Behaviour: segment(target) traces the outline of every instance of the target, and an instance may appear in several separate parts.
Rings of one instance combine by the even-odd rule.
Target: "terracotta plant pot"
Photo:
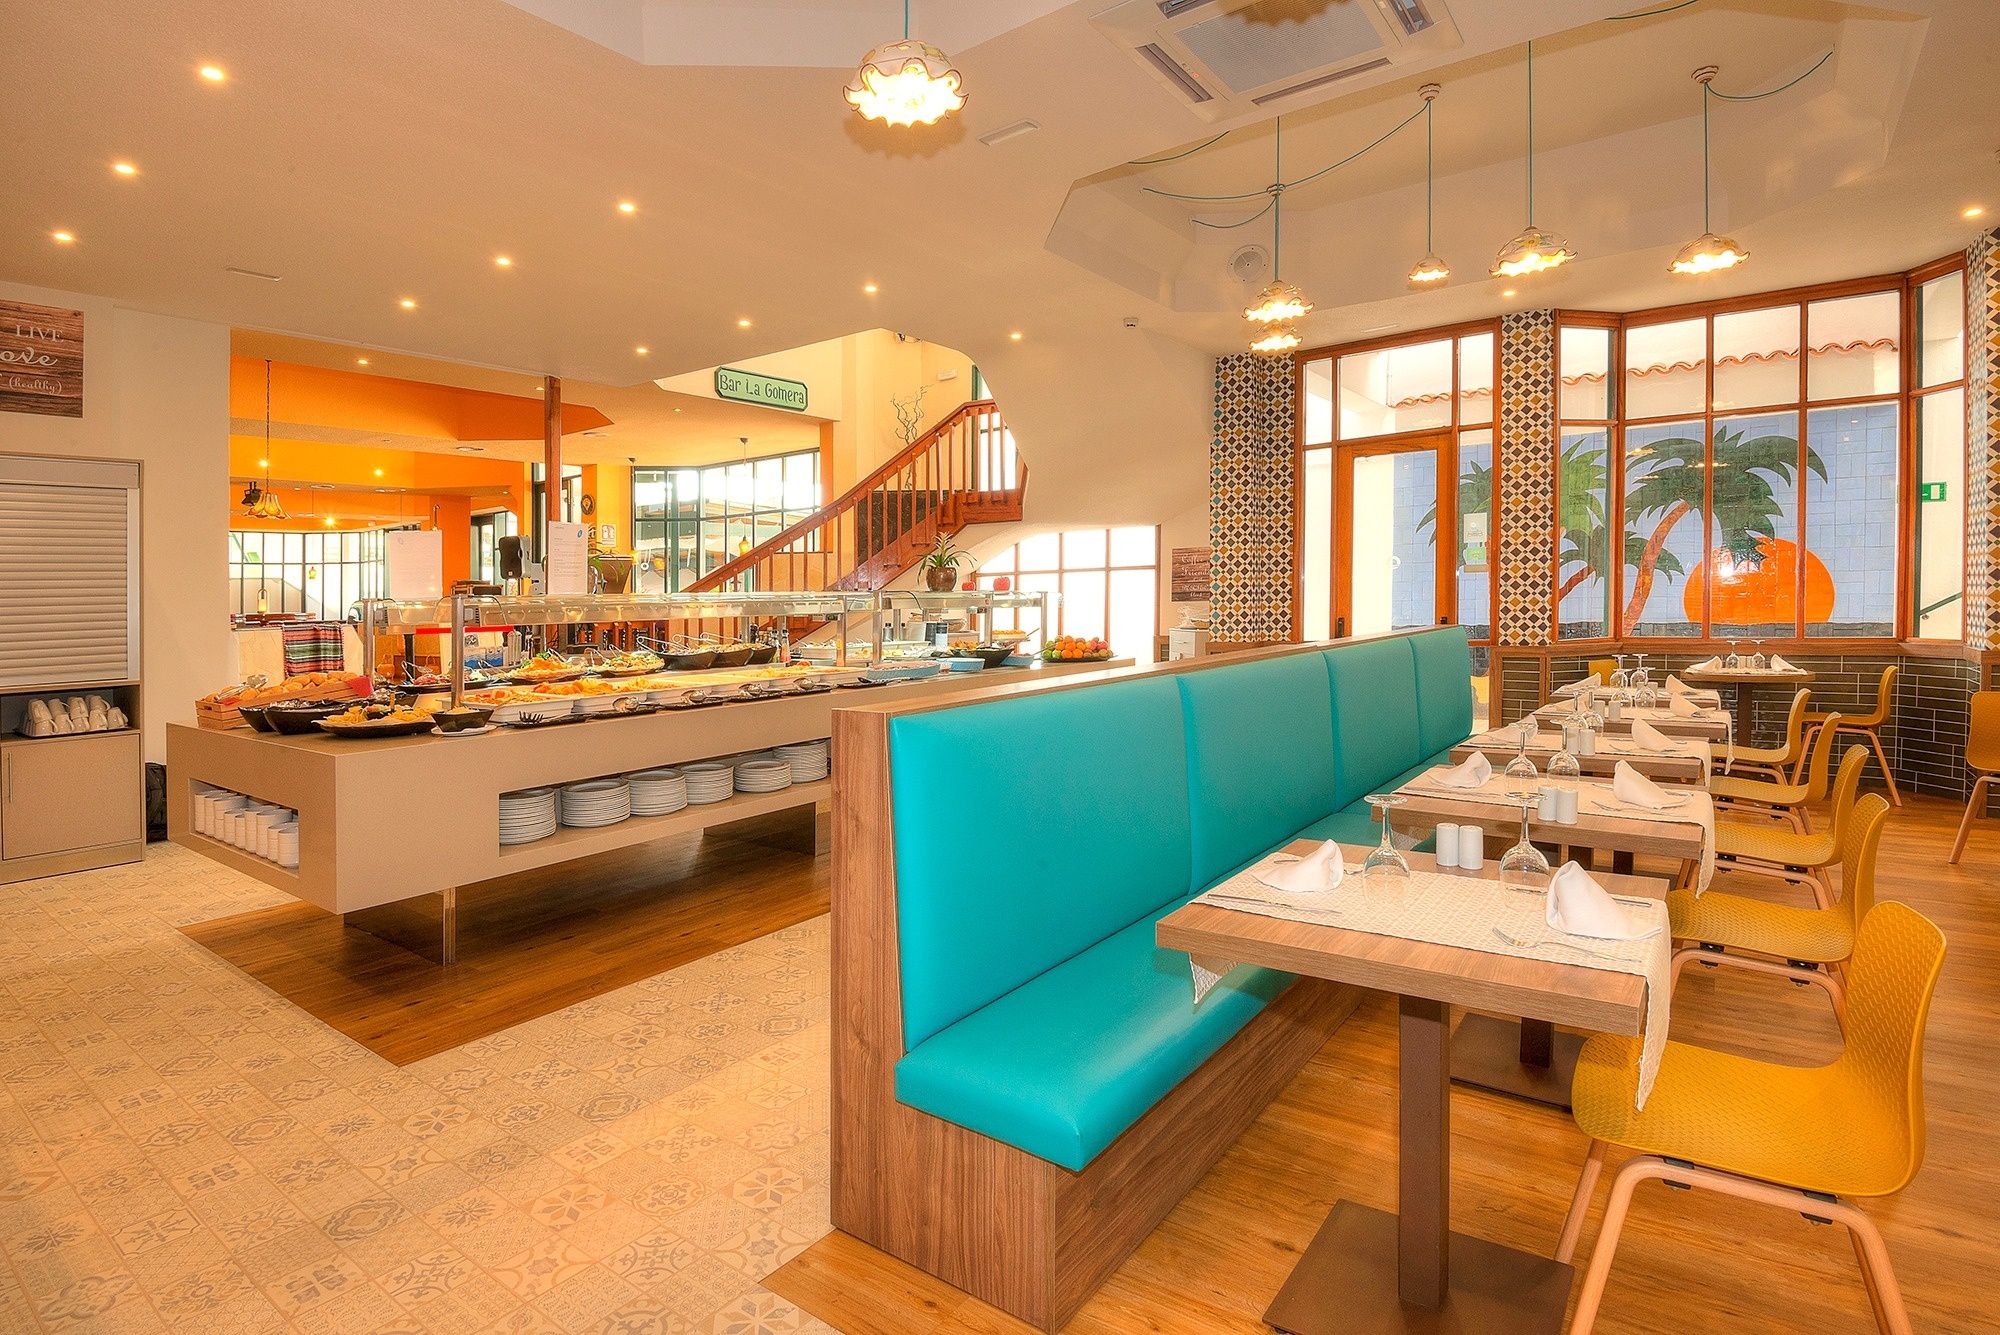
[[[957,582],[957,572],[955,567],[937,568],[925,569],[924,576],[927,589],[933,592],[948,592],[953,590]]]

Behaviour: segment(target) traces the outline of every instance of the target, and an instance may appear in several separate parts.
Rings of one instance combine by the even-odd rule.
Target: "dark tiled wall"
[[[1900,789],[1961,799],[1970,791],[1971,777],[1963,765],[1970,695],[1979,688],[1979,665],[1959,660],[1880,655],[1787,655],[1786,660],[1815,673],[1809,709],[1864,715],[1872,710],[1881,674],[1893,662],[1901,667],[1894,709],[1880,734]],[[1754,690],[1750,737],[1738,739],[1755,745],[1774,746],[1781,743],[1792,694],[1774,683]],[[1583,653],[1551,660],[1551,683],[1560,684],[1585,676],[1588,660],[1600,654]],[[1663,681],[1663,670],[1677,672],[1708,656],[1704,653],[1648,655],[1647,666]],[[1871,762],[1863,781],[1864,787],[1883,787],[1878,767]],[[1521,671],[1531,673],[1532,663],[1520,663]],[[1510,678],[1517,664],[1504,664]],[[1627,655],[1627,666],[1636,666],[1636,658]],[[1729,687],[1722,690],[1727,704]]]
[[[1501,667],[1500,707],[1491,720],[1496,726],[1514,722],[1532,712],[1543,703],[1539,660],[1533,658],[1503,657]]]

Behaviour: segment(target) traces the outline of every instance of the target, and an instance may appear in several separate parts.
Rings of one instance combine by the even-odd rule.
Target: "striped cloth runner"
[[[298,676],[309,672],[338,671],[344,667],[345,659],[340,623],[318,622],[287,625],[282,628],[284,661],[286,677]]]

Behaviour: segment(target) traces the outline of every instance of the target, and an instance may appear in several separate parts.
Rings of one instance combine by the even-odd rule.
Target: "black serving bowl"
[[[274,725],[267,719],[266,713],[270,706],[246,705],[239,707],[239,712],[244,721],[255,731],[268,733],[275,731]]]
[[[1000,667],[1014,651],[1006,646],[979,646],[968,648],[958,648],[951,651],[956,656],[977,658],[988,668]]]
[[[668,658],[665,663],[665,669],[674,671],[707,669],[715,664],[715,654],[712,650],[677,654]]]
[[[490,721],[494,711],[490,709],[462,704],[456,708],[439,711],[430,715],[440,731],[449,733],[475,730],[484,726]]]
[[[777,647],[771,644],[762,644],[754,646],[746,665],[756,666],[770,663],[776,655]]]
[[[716,650],[711,666],[718,668],[734,668],[747,665],[756,647],[748,645],[738,645]]]
[[[320,734],[321,730],[316,726],[318,720],[343,712],[356,702],[351,700],[344,702],[309,702],[270,705],[260,711],[267,729],[288,735]]]

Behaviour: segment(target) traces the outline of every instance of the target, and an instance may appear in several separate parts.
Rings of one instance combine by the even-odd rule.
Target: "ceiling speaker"
[[[1260,245],[1251,244],[1240,247],[1228,259],[1228,268],[1237,279],[1247,282],[1260,280],[1270,268],[1270,257],[1268,251]]]

